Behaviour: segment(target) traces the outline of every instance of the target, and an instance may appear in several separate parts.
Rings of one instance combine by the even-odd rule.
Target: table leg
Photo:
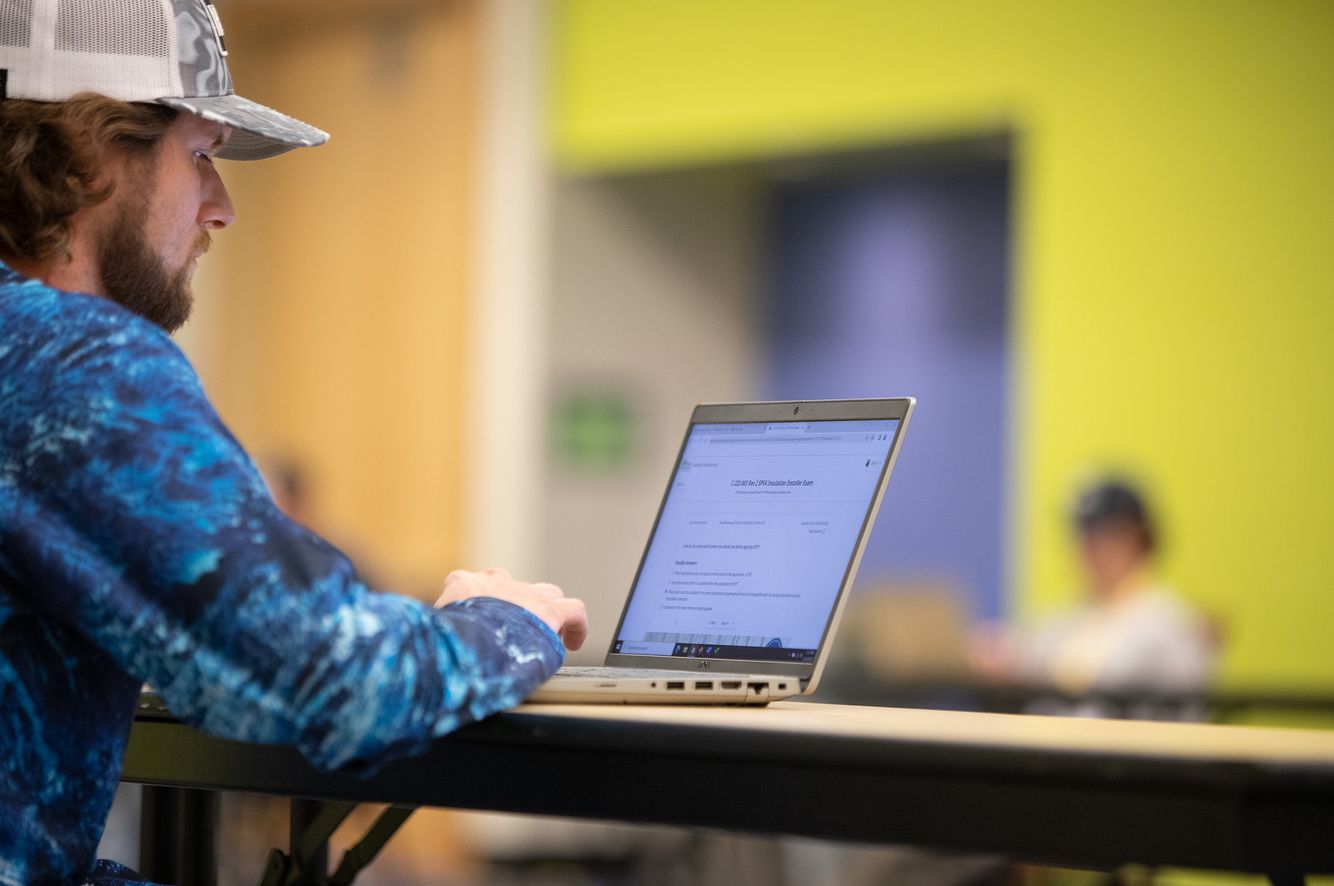
[[[177,864],[179,846],[177,835],[175,810],[179,804],[180,789],[145,784],[142,794],[140,822],[140,849],[139,872],[156,883],[176,883],[179,879]]]
[[[217,795],[212,791],[146,785],[143,790],[140,826],[140,872],[154,882],[176,884],[180,886],[216,886],[217,878],[215,846],[215,834],[217,815]]]
[[[293,859],[298,858],[301,838],[326,805],[320,801],[304,799],[292,799],[290,810],[290,852]],[[324,842],[315,849],[305,865],[304,873],[308,881],[321,882],[328,876],[329,852],[328,843]]]
[[[181,793],[180,812],[180,837],[179,886],[217,886],[217,862],[215,846],[218,800],[218,796],[214,791],[183,789]]]

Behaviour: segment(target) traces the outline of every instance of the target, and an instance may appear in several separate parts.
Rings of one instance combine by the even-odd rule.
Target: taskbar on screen
[[[677,643],[671,652],[674,657],[705,658],[762,661],[782,661],[798,663],[809,663],[814,662],[817,650],[774,647],[746,646]]]

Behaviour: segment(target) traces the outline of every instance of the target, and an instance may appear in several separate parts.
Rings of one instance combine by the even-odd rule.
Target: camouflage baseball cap
[[[222,23],[211,0],[0,0],[0,97],[59,102],[87,90],[125,101],[161,103],[233,127],[232,135],[218,156],[225,159],[252,160],[274,156],[296,147],[320,145],[328,140],[328,133],[235,94],[226,63],[227,51]]]

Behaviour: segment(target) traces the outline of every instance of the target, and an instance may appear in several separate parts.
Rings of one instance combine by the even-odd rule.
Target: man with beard
[[[167,336],[190,315],[190,280],[212,234],[232,224],[234,212],[214,160],[257,159],[326,140],[325,133],[234,95],[225,64],[222,26],[209,0],[118,2],[32,0],[0,4],[0,884],[118,882],[134,875],[93,857],[116,783],[139,687],[150,682],[177,714],[201,729],[235,739],[295,745],[317,767],[368,769],[421,749],[451,729],[517,703],[560,665],[564,647],[577,648],[588,631],[583,605],[551,585],[519,583],[502,570],[451,573],[435,609],[403,597],[370,593],[341,552],[280,514],[250,459],[214,413],[189,362]]]

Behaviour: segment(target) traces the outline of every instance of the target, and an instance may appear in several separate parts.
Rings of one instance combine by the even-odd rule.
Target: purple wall
[[[776,188],[769,255],[769,342],[765,379],[766,395],[776,399],[916,395],[919,405],[859,574],[860,586],[888,577],[942,579],[958,584],[971,598],[974,616],[992,618],[1002,614],[1009,353],[1008,332],[1009,189],[1006,168],[999,165],[976,171],[786,184]]]

